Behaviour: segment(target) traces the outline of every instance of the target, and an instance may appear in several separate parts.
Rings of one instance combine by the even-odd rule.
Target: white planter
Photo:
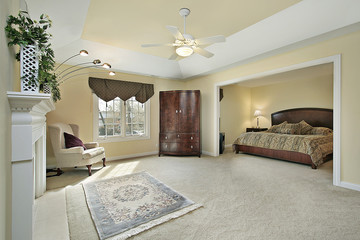
[[[38,59],[36,55],[36,46],[29,45],[25,47],[21,47],[20,52],[20,65],[21,87],[21,92],[39,92],[39,86],[35,83],[30,83],[30,79],[29,76],[31,75],[32,71],[35,71],[36,79],[37,81],[38,67]]]
[[[47,94],[51,94],[51,89],[48,84],[45,83],[43,87],[43,93]]]

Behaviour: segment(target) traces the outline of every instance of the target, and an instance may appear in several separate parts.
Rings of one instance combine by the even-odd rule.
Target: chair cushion
[[[88,150],[87,149],[81,140],[75,136],[71,134],[64,132],[65,144],[65,146],[66,148],[79,147],[79,146],[84,148],[84,150]]]
[[[84,151],[82,159],[87,159],[92,158],[99,155],[104,153],[105,152],[103,147],[95,147],[97,148],[88,149],[85,151]]]

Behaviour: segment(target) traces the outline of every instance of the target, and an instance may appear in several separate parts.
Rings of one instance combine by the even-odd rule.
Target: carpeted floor
[[[109,162],[107,167],[93,172],[93,176],[87,177],[86,168],[78,168],[74,170],[66,170],[62,176],[47,178],[48,189],[69,185],[75,185],[82,181],[89,181],[127,174],[134,172],[146,171],[158,179],[182,193],[197,203],[201,203],[205,207],[174,220],[153,228],[130,239],[134,239],[229,239],[360,239],[360,192],[332,186],[332,161],[325,163],[316,170],[304,165],[242,154],[234,154],[229,149],[219,157],[160,157],[154,156],[122,161]],[[81,216],[85,221],[73,222],[86,239],[97,239],[92,222],[85,219],[89,217],[85,203],[78,192],[73,192],[75,200],[67,206],[69,213]]]

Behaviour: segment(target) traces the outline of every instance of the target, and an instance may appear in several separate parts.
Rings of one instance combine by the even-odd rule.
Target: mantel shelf
[[[53,102],[50,94],[39,93],[29,92],[16,92],[8,91],[7,94],[10,105],[13,112],[24,112],[22,111],[28,112],[32,110],[34,106],[41,103],[41,108],[37,110],[41,110],[45,113],[44,114],[55,109],[55,106]]]

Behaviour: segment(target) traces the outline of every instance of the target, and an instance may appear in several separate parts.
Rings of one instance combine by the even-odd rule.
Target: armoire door
[[[185,91],[183,92],[179,92],[179,119],[178,117],[179,123],[178,132],[181,133],[190,133],[199,132],[200,116],[199,110],[200,108],[200,91]]]
[[[173,91],[168,91],[170,92],[160,92],[160,120],[161,118],[160,125],[160,132],[177,132],[178,118],[178,96],[177,92]]]

